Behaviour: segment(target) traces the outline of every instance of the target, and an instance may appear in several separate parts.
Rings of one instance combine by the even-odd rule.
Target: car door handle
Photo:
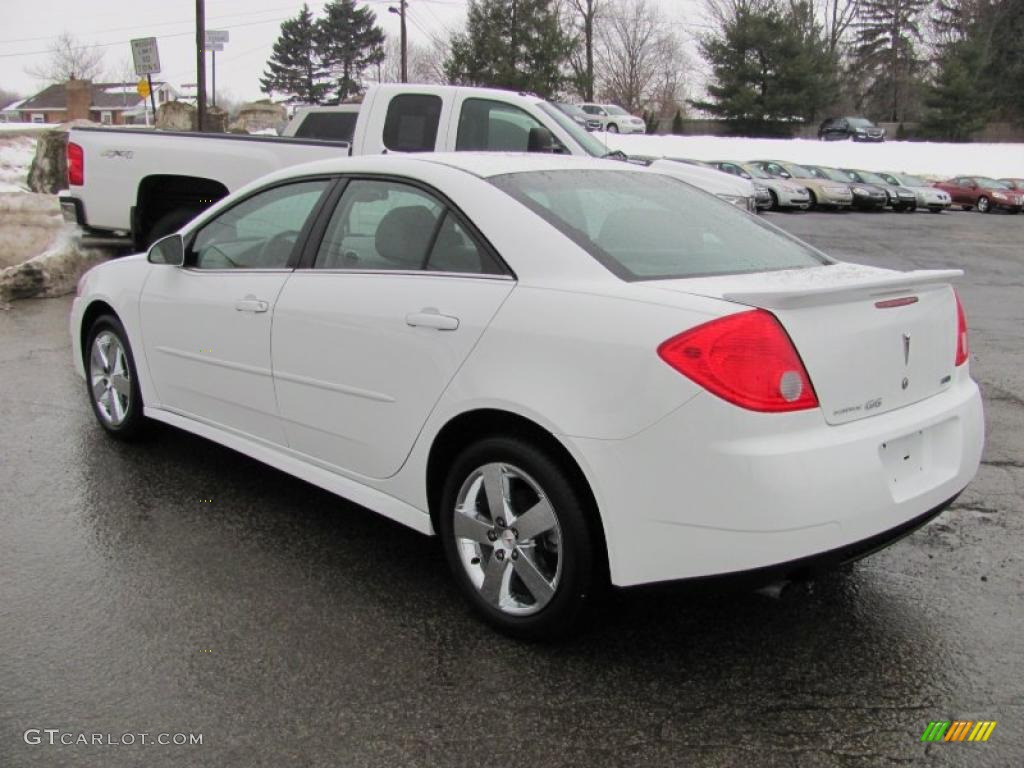
[[[459,320],[457,317],[440,314],[438,310],[433,308],[425,308],[419,312],[406,314],[406,322],[409,326],[431,328],[444,331],[451,331],[456,330],[459,326]]]
[[[236,301],[235,306],[235,310],[240,311],[259,313],[266,312],[269,308],[269,303],[263,300],[260,300],[253,296],[249,295],[242,299]]]

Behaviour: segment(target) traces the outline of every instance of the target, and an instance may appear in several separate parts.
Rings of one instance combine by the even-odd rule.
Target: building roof
[[[28,99],[19,99],[9,103],[0,110],[1,112],[14,111],[20,109],[21,105]]]
[[[131,109],[137,107],[144,100],[137,94],[137,83],[109,83],[90,83],[92,95],[91,108],[109,110]],[[18,109],[27,111],[34,110],[58,111],[66,109],[65,83],[50,85],[42,91],[22,102]],[[165,84],[161,81],[154,81],[153,86],[156,90]]]

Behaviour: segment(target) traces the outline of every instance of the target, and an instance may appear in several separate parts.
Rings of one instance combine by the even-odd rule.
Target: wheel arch
[[[221,181],[200,176],[165,174],[154,174],[142,178],[139,183],[132,219],[132,232],[138,248],[144,246],[154,224],[166,214],[179,209],[193,210],[196,215],[228,195],[229,191]]]
[[[104,315],[110,315],[116,318],[119,322],[123,322],[116,311],[113,306],[103,299],[94,299],[86,308],[83,313],[79,331],[79,338],[83,365],[86,364],[88,352],[88,333],[95,321],[100,317]]]
[[[446,469],[465,446],[479,439],[493,435],[512,435],[527,439],[549,452],[584,498],[598,541],[598,560],[603,576],[608,577],[609,554],[604,525],[594,490],[583,468],[566,445],[550,431],[533,420],[517,413],[497,408],[477,408],[453,416],[434,436],[426,462],[426,489],[429,515],[435,531],[439,529],[438,519]]]

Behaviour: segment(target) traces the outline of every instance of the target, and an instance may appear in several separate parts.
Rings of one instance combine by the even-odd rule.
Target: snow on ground
[[[1024,177],[1024,143],[951,143],[888,141],[880,143],[858,143],[847,141],[826,142],[804,139],[759,139],[704,136],[673,136],[622,135],[597,133],[593,134],[611,149],[620,149],[628,154],[680,157],[702,160],[726,160],[741,161],[767,159],[877,171],[901,171],[942,179],[960,175],[983,175],[993,177]]]
[[[11,136],[7,137],[0,135],[0,193],[24,191],[29,167],[34,156],[36,140],[30,136]]]

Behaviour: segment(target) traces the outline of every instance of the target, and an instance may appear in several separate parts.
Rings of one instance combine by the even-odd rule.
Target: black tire
[[[83,350],[83,360],[86,372],[86,392],[95,417],[100,425],[109,434],[117,439],[130,440],[139,437],[143,432],[147,422],[143,414],[143,402],[139,386],[136,366],[127,335],[119,319],[112,315],[102,315],[93,322],[86,337],[86,344]],[[123,418],[115,423],[102,411],[94,392],[93,379],[98,363],[93,354],[94,343],[99,335],[109,333],[117,339],[123,351],[124,361],[129,377],[128,381],[130,393]]]
[[[166,213],[155,222],[144,238],[144,245],[146,249],[159,239],[175,232],[196,216],[198,212],[190,209],[180,208]]]
[[[466,447],[452,464],[444,484],[438,517],[439,531],[448,563],[460,589],[481,617],[504,634],[523,640],[551,640],[567,636],[578,630],[591,609],[603,580],[599,575],[600,554],[595,550],[601,540],[595,533],[588,496],[577,487],[560,462],[533,443],[520,437],[495,436],[482,439]],[[457,542],[454,531],[457,501],[464,486],[472,487],[470,481],[486,466],[496,463],[526,473],[543,492],[557,521],[559,540],[556,552],[560,564],[555,588],[549,600],[536,612],[525,615],[515,615],[489,602],[471,579],[467,569],[478,565],[482,569],[489,568],[495,557],[513,571],[510,579],[519,574],[511,553],[507,559],[497,554],[499,545],[475,544],[464,538]],[[500,520],[488,535],[507,530],[518,536],[515,530],[516,517],[503,524]],[[466,564],[461,546],[475,547],[479,555]],[[509,498],[515,497],[510,489]]]
[[[607,132],[614,133],[619,133],[619,129],[616,123],[609,123],[606,128]]]
[[[986,196],[980,196],[977,201],[977,208],[978,212],[983,213],[992,213],[993,208],[989,200]]]
[[[808,189],[809,198],[809,202],[808,206],[806,210],[815,210],[818,206],[817,197],[813,190]]]
[[[773,190],[769,189],[769,193],[771,201],[771,206],[770,204],[769,210],[774,211],[778,211],[780,208],[778,198],[776,194]]]
[[[938,214],[943,212],[943,208],[939,207],[931,207],[930,209],[929,207],[929,212],[934,214]]]

